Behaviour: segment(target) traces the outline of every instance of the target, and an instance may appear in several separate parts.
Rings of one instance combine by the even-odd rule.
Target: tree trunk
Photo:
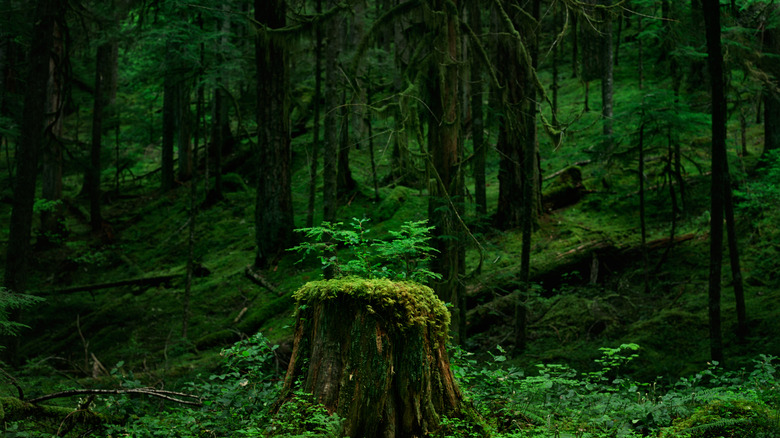
[[[571,55],[572,78],[576,78],[578,75],[578,41],[579,35],[577,25],[578,23],[577,14],[571,14],[572,22],[572,51]]]
[[[308,205],[305,226],[312,227],[314,222],[318,166],[320,143],[320,116],[322,92],[322,55],[323,51],[322,34],[321,26],[315,26],[315,46],[314,50],[315,62],[315,86],[313,100],[313,142],[310,156],[309,171],[309,182]],[[316,14],[322,14],[322,0],[316,0]]]
[[[55,21],[63,5],[57,0],[39,0],[36,6],[33,31],[28,58],[29,68],[25,90],[21,127],[16,159],[17,170],[14,187],[14,196],[10,221],[5,273],[3,286],[15,293],[23,293],[26,288],[28,262],[31,250],[30,241],[37,175],[38,159],[44,140],[46,94]]]
[[[471,122],[472,141],[474,154],[473,173],[475,184],[475,197],[477,214],[484,217],[487,213],[486,186],[486,143],[484,139],[484,126],[482,67],[482,62],[473,50],[470,62],[471,76]],[[469,25],[475,34],[480,35],[482,27],[480,2],[476,1],[471,1],[467,4]]]
[[[183,74],[180,72],[177,78],[175,93],[175,99],[174,112],[177,140],[176,140],[178,155],[178,173],[177,178],[179,182],[185,182],[191,179],[193,168],[192,127],[192,116],[190,106],[191,85],[188,72]]]
[[[702,0],[702,11],[704,16],[711,87],[712,111],[712,157],[711,196],[709,292],[709,318],[711,359],[719,362],[723,361],[723,345],[721,327],[721,311],[720,307],[723,240],[724,195],[724,174],[726,130],[726,105],[724,83],[723,59],[721,46],[719,1],[715,0]]]
[[[530,53],[531,59],[531,65],[525,69],[524,93],[527,98],[524,103],[525,110],[523,111],[524,131],[522,203],[523,207],[520,279],[523,284],[521,295],[515,308],[515,346],[517,351],[525,351],[526,339],[527,311],[525,302],[527,301],[527,291],[530,287],[530,259],[532,235],[537,223],[540,188],[538,184],[537,171],[537,156],[538,150],[536,117],[538,110],[537,95],[532,76],[536,71],[538,63],[538,43],[539,37],[534,29],[538,28],[540,21],[540,0],[534,0],[530,5],[529,15],[534,19],[530,26],[524,27],[523,33],[526,37],[526,46]]]
[[[42,156],[43,163],[42,170],[42,199],[53,203],[52,207],[41,212],[41,234],[43,241],[47,244],[54,244],[59,243],[66,232],[63,221],[63,209],[61,203],[63,184],[62,180],[63,170],[63,151],[61,146],[63,109],[65,97],[64,92],[66,54],[64,48],[64,41],[62,29],[65,25],[62,21],[54,22],[52,56],[49,66],[49,77],[47,89],[46,122],[46,133]]]
[[[222,171],[222,158],[228,149],[228,145],[234,142],[230,126],[229,114],[227,101],[228,95],[228,73],[221,70],[214,92],[211,138],[212,151],[205,154],[206,164],[205,184],[207,188],[210,183],[208,170],[210,158],[213,158],[213,172],[215,182],[208,195],[209,201],[215,201],[223,199]],[[231,30],[231,22],[228,4],[224,4],[222,8],[224,16],[218,24],[222,34],[218,44],[218,51],[223,52],[228,50],[228,36]],[[197,159],[194,164],[197,165]]]
[[[435,284],[436,293],[443,300],[451,303],[458,310],[465,298],[459,276],[466,271],[460,263],[461,227],[460,219],[463,209],[464,184],[460,162],[458,137],[460,127],[458,81],[458,36],[455,12],[445,7],[443,0],[435,0],[432,5],[432,10],[441,12],[431,29],[435,34],[435,52],[437,56],[429,74],[430,109],[432,114],[429,124],[429,135],[430,173],[428,215],[430,223],[434,226],[434,245],[439,254],[432,265],[434,272],[442,274],[442,281]],[[453,326],[457,328],[456,342],[462,342],[465,334],[460,332],[462,319],[466,316],[459,311],[453,315]]]
[[[430,288],[413,283],[378,280],[345,279],[306,283],[294,296],[299,304],[294,332],[294,346],[279,405],[292,398],[296,380],[302,382],[301,390],[310,394],[330,412],[338,414],[344,421],[340,436],[400,438],[428,436],[438,430],[441,416],[458,417],[474,422],[477,430],[481,429],[473,411],[464,404],[461,393],[453,377],[446,350],[449,316],[447,309]]]
[[[736,332],[739,342],[744,343],[748,332],[744,291],[736,232],[734,204],[729,171],[727,160],[724,160],[723,170],[724,206],[724,210],[727,232],[727,239],[732,277],[732,283],[734,292],[737,315],[737,328]]]
[[[294,224],[291,188],[291,154],[289,129],[288,74],[287,53],[282,43],[261,31],[257,36],[256,61],[257,65],[258,159],[260,168],[257,191],[255,216],[256,224],[257,254],[255,260],[255,267],[262,268],[270,266],[286,249],[292,241]],[[269,28],[276,29],[284,27],[286,19],[286,5],[284,0],[255,0],[255,19]]]
[[[107,129],[113,121],[111,115],[111,105],[115,98],[116,85],[115,72],[115,66],[117,58],[117,46],[115,41],[98,45],[96,57],[95,88],[93,110],[92,133],[90,156],[90,163],[87,174],[86,187],[90,203],[90,224],[93,233],[98,233],[102,231],[103,220],[101,210],[101,188],[102,152],[103,136]]]
[[[171,190],[174,185],[174,146],[176,137],[175,116],[175,106],[176,102],[175,97],[175,86],[177,81],[174,60],[176,51],[172,42],[168,41],[167,46],[166,66],[165,68],[163,90],[162,133],[161,172],[161,190],[166,191]]]
[[[343,23],[343,18],[337,15],[327,21],[325,33],[325,55],[324,102],[325,115],[324,126],[323,173],[323,220],[329,222],[336,222],[336,210],[338,206],[338,186],[337,182],[338,176],[338,159],[340,143],[340,129],[341,124],[339,118],[340,112],[338,108],[340,104],[339,75],[338,67],[342,49],[341,34],[341,27]],[[332,7],[336,6],[335,0],[330,0],[327,6]]]
[[[603,24],[601,42],[601,57],[602,55],[601,70],[602,118],[603,128],[603,143],[602,150],[607,156],[611,155],[613,147],[613,73],[614,69],[613,56],[613,41],[612,18],[612,11],[604,11],[602,15],[603,19]],[[610,0],[602,0],[602,5],[607,6],[611,3]]]

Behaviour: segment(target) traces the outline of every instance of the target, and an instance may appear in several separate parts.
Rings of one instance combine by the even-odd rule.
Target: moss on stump
[[[430,288],[414,283],[348,278],[336,280],[309,282],[294,294],[298,304],[293,352],[285,380],[283,402],[293,391],[295,382],[302,382],[302,390],[310,393],[332,413],[336,413],[343,418],[344,436],[401,437],[421,437],[437,431],[442,416],[475,419],[475,413],[465,406],[450,368],[446,347],[450,313]]]

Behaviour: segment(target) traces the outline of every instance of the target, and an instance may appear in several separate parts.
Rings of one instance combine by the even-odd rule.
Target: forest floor
[[[194,251],[196,268],[187,338],[182,338],[184,283],[187,257],[188,191],[186,185],[161,195],[142,185],[123,187],[121,195],[104,206],[109,232],[94,236],[80,213],[84,199],[69,199],[68,236],[59,247],[36,249],[30,290],[47,300],[21,316],[29,327],[20,337],[24,376],[66,376],[55,386],[68,387],[70,379],[105,375],[118,363],[151,381],[173,384],[219,364],[219,350],[260,330],[280,348],[281,356],[289,349],[294,303],[290,295],[306,281],[321,277],[316,261],[299,263],[294,252],[262,274],[265,287],[245,271],[254,258],[253,192],[237,174],[229,174],[225,200],[197,213]],[[612,194],[592,177],[585,180],[586,187],[593,188],[579,203],[546,213],[533,237],[532,274],[535,283],[526,296],[529,319],[527,350],[509,361],[526,369],[540,363],[565,363],[585,372],[593,366],[601,348],[636,342],[642,349],[631,370],[639,378],[669,382],[706,367],[709,356],[707,308],[708,220],[705,202],[708,182],[705,174],[689,179],[687,212],[676,219],[675,239],[671,241],[667,187],[648,191],[648,251],[640,251],[636,196]],[[484,353],[499,346],[512,347],[513,311],[519,287],[520,232],[499,232],[484,221],[472,224],[474,241],[467,252],[468,269],[482,268],[467,280],[469,318],[467,350]],[[723,308],[726,366],[734,368],[748,366],[757,353],[780,355],[780,327],[774,307],[780,297],[775,260],[766,256],[777,248],[766,240],[775,237],[776,230],[741,217],[739,226],[750,333],[747,343],[738,343],[735,334],[736,319],[727,261],[725,257]],[[361,192],[339,211],[344,222],[390,208],[392,215],[369,223],[371,238],[382,238],[405,221],[423,219],[427,200],[419,190],[385,187],[379,192],[383,200],[377,204]],[[8,215],[8,204],[3,204],[3,217]],[[151,284],[135,280],[157,278]]]

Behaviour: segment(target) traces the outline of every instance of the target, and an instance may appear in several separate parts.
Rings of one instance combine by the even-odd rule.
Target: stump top
[[[388,279],[369,279],[349,277],[345,278],[308,282],[292,295],[300,305],[311,305],[315,303],[338,299],[351,299],[365,304],[371,312],[383,314],[396,320],[401,329],[413,327],[430,328],[437,334],[446,338],[450,321],[450,315],[445,305],[435,294],[431,288],[414,282],[404,281],[392,281]]]

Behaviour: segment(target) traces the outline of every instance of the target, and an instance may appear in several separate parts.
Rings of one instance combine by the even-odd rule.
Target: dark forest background
[[[503,372],[556,364],[589,373],[604,371],[604,347],[639,346],[624,371],[634,380],[672,387],[714,363],[723,372],[752,368],[760,353],[770,364],[780,352],[779,289],[780,115],[778,5],[773,1],[559,0],[383,0],[129,1],[1,0],[0,11],[0,235],[4,272],[0,308],[5,395],[16,396],[23,386],[36,395],[77,387],[110,387],[118,374],[152,387],[182,388],[197,375],[224,367],[224,348],[262,336],[281,374],[292,350],[293,293],[308,281],[337,275],[319,259],[289,250],[307,240],[302,228],[337,227],[361,232],[362,246],[385,240],[409,226],[428,227],[434,256],[421,267],[434,274],[425,281],[450,308],[452,354],[476,371],[495,362]],[[333,255],[348,260],[352,250],[341,246]]]

